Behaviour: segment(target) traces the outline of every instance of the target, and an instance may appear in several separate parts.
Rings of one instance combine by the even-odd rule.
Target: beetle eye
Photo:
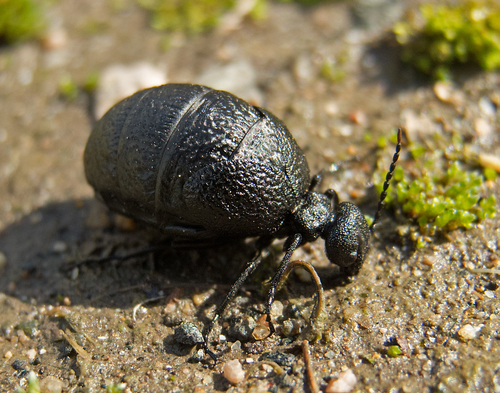
[[[326,253],[330,261],[340,267],[343,272],[349,275],[354,275],[358,273],[361,267],[369,248],[369,243],[370,233],[368,225],[360,210],[354,204],[347,202],[342,202],[339,206],[335,221],[327,227],[324,233]]]

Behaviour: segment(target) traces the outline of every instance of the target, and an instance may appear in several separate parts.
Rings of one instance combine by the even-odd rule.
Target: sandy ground
[[[300,335],[295,333],[305,322],[313,304],[314,286],[292,275],[276,304],[278,335],[255,342],[248,327],[262,315],[264,296],[263,281],[271,276],[280,257],[282,240],[269,247],[269,258],[239,294],[211,337],[211,346],[221,357],[216,366],[200,349],[181,345],[174,338],[175,328],[184,320],[202,328],[252,254],[252,242],[202,249],[171,250],[131,260],[74,267],[73,262],[91,257],[125,253],[151,243],[156,235],[146,230],[128,231],[111,223],[114,219],[93,198],[93,192],[84,179],[82,155],[92,122],[92,100],[82,92],[73,102],[60,97],[58,83],[68,75],[81,86],[89,74],[115,64],[128,65],[143,61],[163,71],[169,82],[219,81],[205,74],[207,69],[219,71],[242,62],[253,77],[250,99],[282,118],[304,150],[313,173],[338,161],[362,157],[325,181],[324,187],[335,187],[342,199],[359,203],[365,213],[373,214],[378,198],[369,186],[376,159],[373,148],[377,137],[391,133],[412,115],[429,130],[454,128],[483,152],[500,155],[498,110],[486,116],[478,105],[484,97],[492,100],[500,95],[500,75],[465,72],[454,87],[464,100],[459,105],[439,100],[430,84],[398,61],[398,50],[387,38],[392,21],[365,7],[370,28],[360,28],[346,3],[329,3],[306,9],[291,3],[270,4],[266,21],[242,21],[235,30],[186,37],[174,34],[167,52],[160,49],[164,36],[149,29],[145,12],[132,4],[114,12],[106,1],[70,0],[53,4],[50,19],[66,36],[64,44],[47,50],[34,41],[0,49],[0,250],[5,257],[0,262],[0,391],[9,392],[26,383],[28,371],[33,370],[41,381],[71,392],[97,392],[121,382],[127,391],[309,391]],[[380,226],[360,275],[346,282],[338,279],[334,268],[328,266],[321,241],[298,250],[294,257],[315,261],[324,283],[328,314],[320,341],[311,344],[311,360],[317,384],[323,389],[347,367],[357,376],[356,392],[500,392],[500,328],[498,276],[474,273],[469,269],[491,267],[498,265],[499,219],[487,220],[470,231],[458,230],[418,251],[396,232],[397,224],[389,212]],[[225,360],[240,359],[247,380],[233,386],[221,375]],[[322,64],[333,59],[344,59],[337,66],[346,75],[334,83],[319,76]],[[473,126],[484,117],[494,132],[480,139]],[[389,357],[393,344],[402,348],[401,356]],[[500,201],[499,180],[489,189]],[[88,26],[101,23],[105,27],[90,32]],[[135,311],[134,306],[156,297]],[[364,139],[368,131],[373,137],[370,143]]]

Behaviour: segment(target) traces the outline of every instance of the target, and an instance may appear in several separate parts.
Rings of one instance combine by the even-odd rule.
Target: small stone
[[[13,355],[11,351],[7,351],[4,355],[4,358],[8,360],[11,359]]]
[[[115,64],[108,67],[101,73],[99,80],[99,85],[96,92],[96,97],[95,114],[97,118],[101,117],[115,104],[122,99],[131,95],[140,90],[154,86],[162,85],[167,82],[165,70],[154,66],[145,62],[140,62],[131,65]]]
[[[234,323],[231,323],[228,330],[228,334],[231,338],[245,342],[250,340],[252,336],[253,331],[257,325],[257,324],[253,318],[249,316],[244,316],[241,320]]]
[[[252,333],[253,338],[258,341],[263,339],[269,336],[271,333],[268,322],[266,320],[266,315],[263,315],[258,319],[257,324]]]
[[[349,113],[349,119],[352,123],[364,126],[367,125],[368,120],[367,116],[362,110],[358,109],[354,110]]]
[[[32,362],[36,359],[37,353],[35,349],[31,349],[27,351],[26,350],[26,355],[31,363]]]
[[[467,341],[476,338],[478,333],[481,328],[482,327],[475,327],[469,324],[466,324],[459,329],[457,333],[459,337],[462,341]]]
[[[487,120],[481,117],[474,120],[474,128],[479,137],[486,137],[492,134],[494,130],[494,128],[491,123]]]
[[[65,252],[67,249],[67,245],[65,242],[61,241],[57,241],[53,244],[53,248],[52,248],[54,252],[61,253]]]
[[[193,294],[191,298],[195,306],[198,307],[202,305],[207,300],[215,293],[215,289],[211,289],[209,290],[204,292],[198,293]]]
[[[195,83],[211,87],[217,89],[227,91],[253,104],[262,105],[264,99],[262,93],[258,87],[257,82],[257,73],[254,66],[248,60],[242,59],[222,65],[215,65],[208,67],[195,79]]]
[[[57,378],[53,376],[48,376],[39,382],[40,390],[43,393],[61,393],[63,388],[64,384],[62,381]]]
[[[55,50],[63,48],[68,43],[67,31],[60,27],[54,27],[56,28],[51,28],[42,36],[41,41],[42,47],[47,50]]]
[[[259,359],[260,360],[266,360],[274,362],[278,364],[279,365],[287,367],[292,367],[295,361],[295,356],[292,354],[290,354],[278,351],[277,351],[269,353],[267,352],[263,354],[262,355]]]
[[[295,79],[300,83],[306,83],[311,81],[314,77],[314,68],[312,63],[310,54],[306,53],[307,54],[300,55],[295,61],[293,67],[293,71]]]
[[[197,327],[193,323],[189,322],[182,322],[180,326],[175,329],[174,336],[175,341],[181,344],[193,346],[194,345],[204,342],[203,336]]]
[[[352,391],[357,383],[357,379],[355,375],[351,369],[346,369],[348,370],[343,371],[339,374],[338,378],[330,380],[325,390],[325,393],[347,393]]]
[[[16,359],[11,365],[14,370],[18,371],[25,370],[26,368],[26,361],[20,360],[21,359]]]
[[[233,384],[236,384],[243,381],[245,378],[245,373],[239,360],[236,359],[225,362],[223,374],[226,379]]]
[[[274,320],[278,319],[278,318],[283,316],[283,312],[284,308],[283,303],[277,300],[275,300],[272,304],[270,308],[270,310],[271,318]]]
[[[495,116],[496,112],[496,107],[494,103],[488,97],[484,96],[479,100],[479,107],[482,113],[488,117],[492,118]]]
[[[464,104],[465,100],[465,96],[463,92],[457,89],[449,82],[443,81],[435,83],[434,88],[433,88],[436,95],[441,101],[449,103],[455,106],[460,106]]]
[[[26,334],[25,334],[23,330],[17,330],[16,335],[17,333],[18,338],[20,343],[24,344],[28,342],[29,340],[29,339]]]
[[[114,218],[114,222],[116,227],[125,232],[132,232],[136,231],[137,227],[135,221],[132,219],[119,214],[116,214]]]
[[[500,158],[497,156],[493,154],[480,153],[478,157],[479,162],[481,166],[488,168],[492,168],[498,172],[500,172]]]

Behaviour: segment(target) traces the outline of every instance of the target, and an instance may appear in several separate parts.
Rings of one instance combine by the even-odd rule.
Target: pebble
[[[269,336],[271,332],[270,331],[269,325],[266,320],[266,315],[263,315],[258,319],[257,324],[252,333],[253,338],[258,341],[263,339]]]
[[[494,128],[489,121],[483,118],[479,117],[474,120],[474,129],[478,135],[478,136],[483,137],[487,137],[493,133],[494,129]]]
[[[4,358],[8,360],[11,359],[13,355],[11,351],[7,351],[4,355]]]
[[[264,353],[259,359],[260,360],[266,360],[274,362],[279,365],[289,367],[293,366],[293,365],[295,361],[295,355],[278,351],[277,351],[269,353],[269,352]]]
[[[239,360],[236,359],[225,362],[223,374],[226,379],[233,384],[236,384],[243,381],[245,378],[245,373]]]
[[[18,359],[11,364],[11,366],[12,368],[17,371],[25,370],[26,368],[26,361]]]
[[[111,107],[124,98],[142,89],[167,83],[166,72],[165,70],[145,62],[139,62],[131,65],[115,64],[110,66],[103,70],[100,76],[96,96],[95,116],[98,118],[102,117]]]
[[[53,251],[57,253],[64,253],[67,249],[68,248],[66,243],[62,241],[56,241],[53,245]]]
[[[480,153],[478,157],[479,162],[481,166],[494,169],[498,172],[500,172],[500,159],[497,155],[482,153]]]
[[[254,319],[250,316],[244,316],[240,322],[231,324],[228,330],[228,335],[232,338],[243,341],[244,342],[249,341],[252,336],[253,331],[257,325]]]
[[[428,117],[423,114],[417,114],[413,109],[407,108],[403,110],[401,115],[403,124],[406,130],[406,134],[409,140],[413,141],[417,140],[420,136],[430,135],[438,132],[436,124]]]
[[[61,27],[57,26],[49,29],[41,38],[41,44],[44,49],[49,50],[55,50],[64,48],[67,44],[68,38],[66,30]]]
[[[476,327],[475,327],[470,324],[466,324],[459,329],[457,333],[459,337],[462,341],[467,341],[476,338],[482,326]]]
[[[39,382],[40,390],[41,392],[46,393],[61,393],[64,385],[63,381],[62,381],[57,378],[53,376],[48,376]]]
[[[300,83],[307,83],[312,81],[314,77],[314,68],[311,59],[311,54],[306,53],[297,57],[294,63],[293,67],[293,71],[295,79]]]
[[[25,334],[23,330],[17,330],[16,334],[17,334],[20,343],[21,342],[23,344],[27,343],[29,340],[29,339],[26,334]]]
[[[338,378],[330,380],[326,388],[325,389],[325,393],[347,393],[352,391],[357,383],[357,379],[355,375],[351,369],[346,369],[348,370],[343,371],[339,374]]]
[[[479,100],[479,107],[482,113],[488,117],[492,118],[495,116],[496,112],[496,106],[488,97],[484,96]]]
[[[188,345],[192,346],[204,342],[203,336],[198,328],[193,323],[189,322],[182,322],[179,327],[175,328],[174,337],[175,341],[181,344]]]
[[[26,350],[26,355],[31,363],[32,362],[36,359],[37,353],[35,349],[31,349],[27,351]]]
[[[366,126],[368,121],[367,115],[361,110],[359,109],[355,109],[350,112],[348,116],[350,121],[355,124]]]
[[[195,79],[195,83],[205,85],[217,89],[227,91],[255,105],[262,106],[264,101],[263,95],[257,85],[257,75],[255,69],[248,60],[237,60],[225,65],[216,65],[209,67]]]
[[[433,88],[434,92],[439,99],[444,102],[450,103],[456,107],[464,105],[465,100],[465,96],[463,91],[457,89],[449,82],[444,81],[436,82]]]
[[[204,292],[198,293],[193,294],[191,298],[195,306],[198,307],[202,305],[204,303],[215,293],[215,289],[210,289]]]

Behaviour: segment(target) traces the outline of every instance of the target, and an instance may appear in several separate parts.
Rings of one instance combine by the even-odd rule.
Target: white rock
[[[457,333],[460,339],[464,340],[462,341],[467,341],[476,338],[479,331],[481,330],[482,326],[475,327],[469,324],[466,324],[459,329]]]
[[[336,380],[330,380],[325,390],[325,393],[347,393],[352,391],[357,383],[357,379],[355,375],[351,369],[346,370],[341,372]]]
[[[27,351],[26,350],[26,355],[31,363],[32,362],[36,359],[37,353],[35,349],[31,349]]]
[[[232,62],[226,65],[218,65],[209,67],[195,79],[195,83],[208,86],[217,89],[227,91],[245,100],[250,101],[252,104],[263,105],[263,96],[256,84],[256,72],[253,66],[247,61],[243,59]]]
[[[142,62],[131,64],[132,65],[115,64],[103,70],[100,76],[96,97],[95,115],[98,118],[102,117],[112,106],[124,98],[142,89],[167,83],[166,70],[154,66],[148,63]]]
[[[64,384],[62,381],[55,377],[52,376],[48,376],[39,382],[40,390],[43,393],[58,393],[62,392],[62,391]]]
[[[223,374],[226,379],[233,384],[236,384],[243,381],[245,378],[245,373],[239,360],[235,359],[226,362],[224,366]]]

